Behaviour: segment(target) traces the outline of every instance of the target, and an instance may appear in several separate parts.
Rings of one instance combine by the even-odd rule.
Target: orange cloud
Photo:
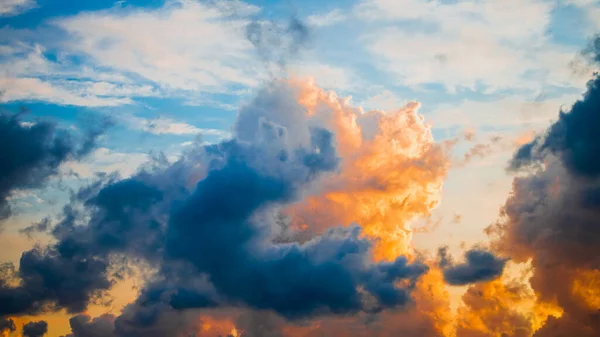
[[[307,114],[321,121],[335,133],[342,162],[339,172],[326,179],[317,193],[298,203],[288,210],[293,219],[293,226],[297,229],[318,231],[328,227],[356,223],[362,226],[366,235],[379,241],[374,249],[374,259],[379,260],[391,260],[410,251],[412,233],[411,224],[417,219],[427,216],[440,202],[442,186],[449,165],[444,146],[434,142],[430,127],[418,112],[420,104],[415,101],[395,111],[371,111],[366,113],[359,108],[351,107],[349,99],[342,99],[317,87],[314,82],[294,80],[291,84],[298,88],[298,102],[306,107]]]

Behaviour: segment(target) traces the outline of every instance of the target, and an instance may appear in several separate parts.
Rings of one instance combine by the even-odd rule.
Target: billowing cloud
[[[442,184],[449,167],[449,161],[443,145],[433,141],[430,127],[418,113],[419,103],[411,102],[405,107],[387,112],[374,110],[366,113],[351,106],[350,101],[328,93],[310,83],[297,86],[299,93],[299,101],[310,113],[324,121],[337,135],[339,151],[342,157],[339,174],[323,182],[316,193],[290,207],[286,212],[291,218],[290,228],[301,232],[313,233],[338,224],[349,225],[355,222],[362,226],[366,235],[378,241],[375,247],[375,258],[379,260],[391,260],[410,251],[412,232],[411,226],[416,219],[427,216],[440,202]],[[279,119],[288,118],[284,115],[274,117]]]
[[[58,129],[56,125],[50,122],[39,121],[31,125],[22,122],[19,115],[0,112],[0,151],[2,155],[2,164],[0,168],[0,221],[10,217],[11,212],[8,200],[12,193],[18,190],[42,187],[50,177],[58,173],[58,169],[61,164],[69,160],[76,160],[88,154],[95,146],[96,139],[104,130],[108,124],[104,122],[89,126],[83,138],[66,131]]]
[[[456,337],[500,336],[527,337],[532,335],[536,318],[535,313],[532,314],[527,305],[531,303],[535,296],[523,285],[518,283],[503,283],[500,279],[490,282],[482,282],[469,287],[462,297],[462,304],[458,309],[456,315]]]

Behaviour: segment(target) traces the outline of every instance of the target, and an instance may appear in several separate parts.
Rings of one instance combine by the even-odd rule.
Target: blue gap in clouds
[[[588,42],[589,37],[589,25],[593,23],[587,18],[587,14],[584,9],[573,5],[560,5],[553,10],[549,27],[549,32],[553,42],[567,46],[575,47],[574,52],[575,52]]]
[[[38,6],[28,11],[17,16],[0,19],[0,26],[8,25],[14,28],[28,28],[35,27],[47,19],[57,17],[74,15],[83,11],[92,11],[112,8],[116,6],[131,7],[157,8],[163,6],[166,0],[128,0],[124,1],[108,0],[37,0]]]

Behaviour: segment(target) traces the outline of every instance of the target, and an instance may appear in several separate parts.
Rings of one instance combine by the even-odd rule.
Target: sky
[[[219,0],[0,0],[0,333],[4,336],[71,337],[264,336],[551,337],[600,335],[600,171],[598,126],[600,122],[600,2],[593,0],[337,0],[327,1]]]

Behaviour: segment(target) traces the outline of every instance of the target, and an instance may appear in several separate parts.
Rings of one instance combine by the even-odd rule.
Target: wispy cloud
[[[215,136],[219,138],[228,138],[231,134],[224,130],[200,128],[183,122],[179,122],[166,117],[160,117],[153,119],[149,119],[133,116],[126,116],[123,120],[132,128],[159,135],[165,134],[182,135],[196,135]]]
[[[341,22],[345,21],[348,17],[339,9],[335,9],[331,11],[324,14],[318,14],[312,15],[307,18],[307,23],[314,27],[322,27],[334,25]]]
[[[251,51],[252,47],[244,37],[244,28],[249,21],[239,14],[247,15],[258,9],[240,2],[230,2],[216,6],[190,1],[170,1],[164,6],[155,10],[132,10],[123,12],[107,11],[83,13],[73,17],[55,21],[55,25],[64,30],[70,38],[66,42],[69,51],[89,57],[97,65],[121,72],[135,74],[144,78],[167,90],[183,90],[222,91],[230,84],[250,85],[256,82],[252,75]],[[239,67],[240,63],[247,66]]]
[[[37,6],[36,0],[2,0],[0,3],[0,16],[14,16],[20,14]]]
[[[133,103],[137,97],[157,96],[186,97],[194,93],[225,93],[233,86],[251,87],[260,80],[258,65],[251,43],[245,39],[245,28],[249,22],[249,17],[258,11],[257,7],[238,1],[219,1],[209,4],[192,1],[167,1],[164,6],[151,10],[144,8],[115,8],[103,11],[85,12],[70,17],[57,19],[49,22],[51,30],[57,28],[62,31],[59,35],[53,30],[52,41],[38,40],[34,34],[11,28],[1,28],[9,39],[2,41],[2,56],[0,60],[0,89],[3,93],[2,101],[31,100],[41,100],[59,104],[87,106],[111,106]],[[59,51],[52,49],[58,42],[61,46]]]

